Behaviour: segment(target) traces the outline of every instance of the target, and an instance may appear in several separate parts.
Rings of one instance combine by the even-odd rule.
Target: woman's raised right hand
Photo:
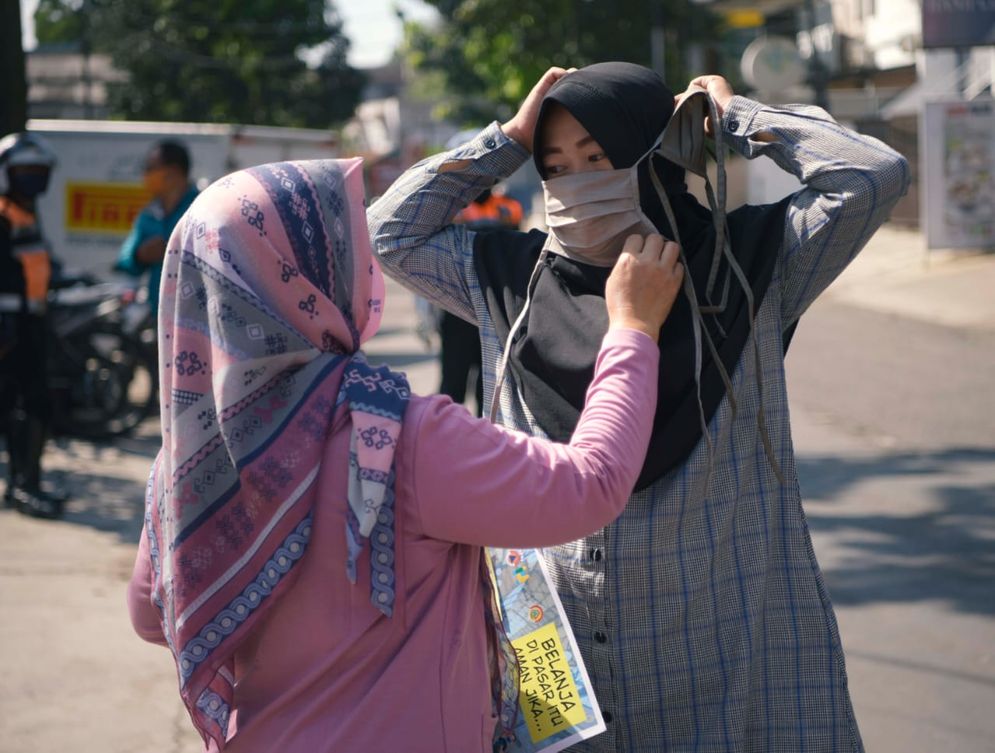
[[[652,234],[647,236],[631,235],[625,241],[622,252],[607,282],[605,296],[609,319],[609,329],[632,328],[645,332],[656,341],[680,289],[685,269],[680,261],[680,249],[677,243],[665,240],[661,235]]]
[[[551,67],[540,79],[531,90],[515,115],[501,127],[505,134],[516,141],[531,153],[533,146],[533,135],[542,99],[549,90],[559,79],[576,70],[576,68],[565,69],[560,67]]]

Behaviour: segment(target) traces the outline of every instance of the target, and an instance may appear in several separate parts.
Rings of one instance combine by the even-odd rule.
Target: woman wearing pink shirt
[[[608,283],[606,299],[610,321],[583,413],[569,445],[559,445],[506,430],[475,418],[445,397],[411,397],[403,375],[368,366],[359,347],[377,331],[382,311],[383,279],[372,259],[365,220],[360,160],[276,163],[232,174],[201,194],[170,238],[163,274],[159,329],[164,443],[149,480],[144,531],[127,597],[134,626],[141,638],[169,646],[176,660],[181,695],[208,750],[363,753],[490,751],[496,720],[492,689],[502,668],[488,659],[497,655],[482,546],[540,547],[572,540],[604,526],[619,515],[643,462],[656,402],[659,350],[655,342],[682,280],[675,244],[632,236]]]

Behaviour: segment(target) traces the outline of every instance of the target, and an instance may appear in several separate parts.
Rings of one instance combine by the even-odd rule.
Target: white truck
[[[39,211],[47,241],[67,269],[83,270],[98,277],[107,277],[136,215],[150,199],[141,183],[142,164],[150,147],[160,139],[173,138],[185,144],[191,153],[191,180],[202,188],[227,173],[253,165],[285,160],[333,158],[339,156],[338,140],[332,131],[254,126],[79,120],[31,120],[27,129],[44,137],[57,154],[58,162],[48,189],[41,199]]]

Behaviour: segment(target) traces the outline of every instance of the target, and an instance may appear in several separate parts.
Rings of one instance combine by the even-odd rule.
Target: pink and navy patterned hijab
[[[368,366],[359,348],[379,328],[384,282],[371,253],[364,211],[361,159],[274,163],[242,171],[220,180],[200,195],[171,235],[164,264],[159,324],[163,447],[153,467],[147,494],[146,524],[154,573],[153,598],[178,669],[181,695],[204,741],[224,747],[233,695],[233,654],[243,639],[292,583],[310,538],[313,509],[321,492],[316,485],[327,437],[351,422],[350,458],[341,471],[349,474],[346,574],[356,583],[359,556],[369,541],[372,603],[389,617],[400,604],[394,581],[393,457],[410,391],[404,376]]]

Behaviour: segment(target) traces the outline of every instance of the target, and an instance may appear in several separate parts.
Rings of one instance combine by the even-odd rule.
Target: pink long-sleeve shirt
[[[330,491],[315,508],[311,543],[299,566],[298,580],[235,653],[235,697],[226,752],[277,751],[284,753],[456,753],[489,752],[496,719],[492,714],[485,614],[485,587],[481,578],[482,546],[541,547],[573,540],[606,526],[621,513],[644,460],[656,404],[659,350],[652,339],[636,330],[610,330],[604,340],[585,407],[569,445],[560,445],[498,427],[473,416],[443,396],[411,398],[396,453],[396,579],[404,594],[404,609],[389,620],[370,604],[368,550],[359,561],[359,582],[353,586],[345,575],[345,497],[349,431],[339,431],[328,440],[319,486]],[[152,572],[144,530],[127,598],[134,628],[144,640],[165,644],[157,612],[151,602]]]

